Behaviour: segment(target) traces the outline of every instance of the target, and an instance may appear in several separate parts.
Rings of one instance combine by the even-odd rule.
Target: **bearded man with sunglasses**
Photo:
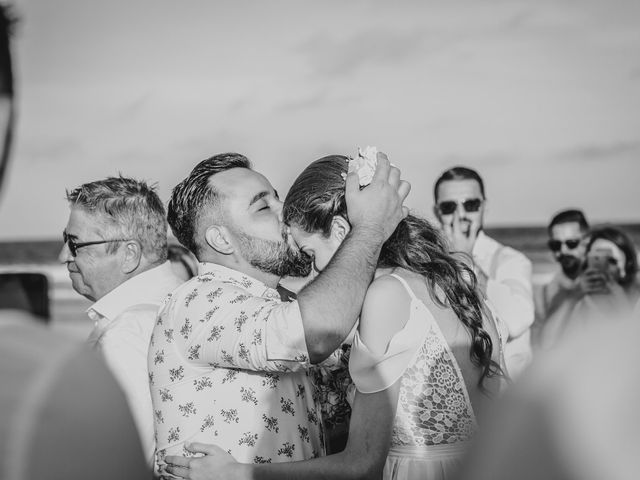
[[[549,238],[548,246],[561,269],[550,282],[542,287],[536,302],[537,315],[541,318],[546,318],[550,315],[563,303],[563,299],[579,289],[578,278],[582,272],[586,251],[584,239],[589,231],[589,225],[583,212],[576,209],[569,209],[558,212],[552,219],[548,227]]]
[[[66,264],[74,291],[95,302],[87,311],[95,326],[88,339],[89,344],[102,352],[107,364],[125,393],[137,427],[147,461],[151,464],[155,447],[152,406],[148,383],[147,357],[152,332],[160,305],[164,298],[183,282],[174,273],[168,260],[167,233],[168,228],[164,206],[153,188],[143,182],[120,176],[87,183],[67,192],[70,214],[63,236],[64,244],[59,259]]]
[[[548,246],[560,268],[549,283],[545,284],[535,293],[536,315],[536,330],[541,330],[544,326],[554,323],[554,318],[563,318],[568,315],[567,306],[573,306],[576,300],[584,295],[583,285],[590,291],[596,292],[600,289],[604,290],[603,281],[599,275],[589,276],[585,279],[584,285],[580,280],[584,265],[586,252],[586,245],[585,238],[589,231],[589,225],[583,212],[577,209],[568,209],[558,212],[551,220],[548,227],[549,238]],[[549,329],[545,327],[545,335],[538,340],[543,347],[551,344],[556,338],[550,338]]]
[[[525,255],[490,238],[483,230],[483,219],[486,200],[483,180],[476,171],[469,168],[458,166],[445,171],[437,180],[434,187],[435,206],[434,212],[445,234],[448,238],[453,252],[461,252],[469,256],[472,260],[479,286],[487,298],[498,316],[508,329],[508,338],[505,350],[505,361],[508,373],[512,377],[518,376],[531,360],[530,328],[534,320],[534,308],[531,275],[532,265]]]

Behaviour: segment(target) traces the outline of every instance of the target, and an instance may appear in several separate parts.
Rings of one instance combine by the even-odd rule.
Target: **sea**
[[[90,301],[79,295],[73,290],[65,266],[58,261],[58,255],[62,246],[61,238],[54,240],[42,240],[8,241],[0,242],[0,272],[37,272],[45,274],[48,280],[51,319],[50,324],[55,329],[64,331],[79,338],[86,338],[92,327],[85,310],[91,305]],[[531,260],[533,267],[533,285],[539,285],[547,281],[556,269],[553,259],[546,245],[548,234],[545,226],[499,226],[485,229],[489,236],[524,253]],[[615,226],[626,232],[634,242],[640,252],[640,222],[631,224],[616,224]]]

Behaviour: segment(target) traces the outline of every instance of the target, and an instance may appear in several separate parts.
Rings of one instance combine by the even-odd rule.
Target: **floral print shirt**
[[[148,361],[150,386],[153,403],[156,440],[156,467],[162,466],[165,455],[186,455],[183,445],[186,440],[216,444],[230,453],[240,462],[257,463],[286,462],[311,458],[324,454],[320,415],[314,388],[308,373],[310,366],[298,302],[282,302],[276,290],[239,272],[215,264],[201,263],[198,275],[173,292],[160,310],[151,340]]]

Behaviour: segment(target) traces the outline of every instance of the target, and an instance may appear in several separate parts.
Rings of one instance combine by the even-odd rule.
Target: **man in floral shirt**
[[[161,468],[165,455],[185,454],[184,443],[194,441],[218,444],[242,462],[279,462],[308,459],[324,453],[319,422],[320,413],[307,372],[310,366],[326,359],[344,340],[356,321],[382,245],[408,211],[402,205],[410,186],[401,180],[399,169],[391,167],[385,155],[379,156],[377,172],[369,188],[359,190],[357,174],[350,175],[345,182],[352,230],[332,261],[316,279],[300,291],[295,302],[281,302],[276,289],[281,276],[295,272],[304,274],[299,253],[288,245],[281,216],[282,205],[275,190],[264,176],[252,170],[247,158],[236,153],[219,154],[199,163],[185,180],[174,188],[168,208],[169,225],[180,242],[191,250],[200,262],[200,274],[176,290],[161,309],[151,342],[148,361],[157,441],[156,461]]]

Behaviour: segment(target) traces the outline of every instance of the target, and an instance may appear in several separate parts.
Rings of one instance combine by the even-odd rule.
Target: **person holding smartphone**
[[[557,330],[553,327],[564,319],[584,293],[582,289],[581,277],[586,259],[586,248],[589,225],[583,212],[578,209],[564,209],[555,214],[552,218],[547,228],[549,237],[547,244],[554,259],[560,268],[549,281],[534,289],[534,293],[536,320],[532,329],[532,345],[537,346],[543,346],[551,343]],[[595,277],[589,287],[592,292],[603,287],[599,277]]]
[[[544,346],[550,346],[556,343],[559,339],[573,335],[576,330],[587,328],[592,321],[629,316],[640,297],[640,285],[637,278],[638,268],[637,252],[633,243],[623,231],[612,226],[605,225],[592,230],[586,242],[586,255],[582,270],[577,279],[580,295],[574,296],[571,308],[566,310],[564,315],[546,326],[543,334]]]

